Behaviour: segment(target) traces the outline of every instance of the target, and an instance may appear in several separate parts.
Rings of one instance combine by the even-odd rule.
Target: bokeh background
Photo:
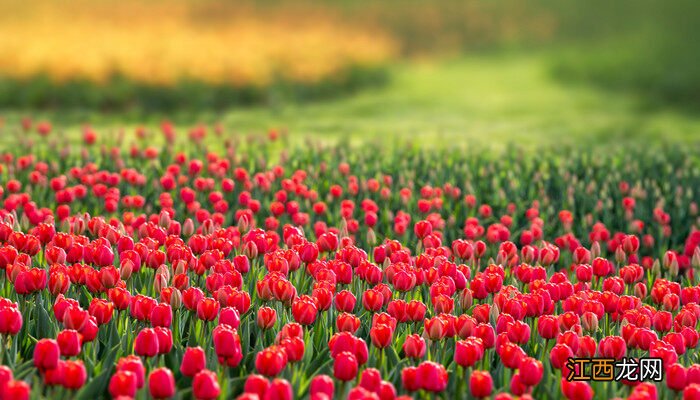
[[[202,124],[245,134],[263,134],[274,128],[299,138],[406,141],[422,146],[466,144],[501,146],[512,141],[529,147],[545,144],[624,144],[630,141],[680,142],[697,141],[700,124],[700,43],[696,33],[700,20],[700,3],[689,0],[663,1],[639,0],[561,2],[540,0],[444,1],[405,0],[400,2],[280,0],[223,2],[174,0],[26,1],[0,0],[0,113],[5,137],[25,117],[57,123],[67,131],[87,123],[99,130],[122,128],[129,132],[139,125],[156,125],[165,119],[184,126]]]

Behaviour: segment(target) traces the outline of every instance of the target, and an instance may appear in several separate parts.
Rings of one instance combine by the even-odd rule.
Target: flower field
[[[286,131],[274,131],[246,143],[221,125],[186,128],[166,123],[129,132],[127,138],[88,127],[68,135],[79,140],[55,141],[60,130],[50,123],[25,119],[20,126],[3,127],[2,135],[23,137],[0,142],[0,315],[0,400],[69,398],[86,399],[410,399],[646,399],[700,399],[700,356],[698,352],[700,304],[699,156],[695,147],[553,149],[548,152],[453,150],[310,143],[303,147],[289,145]],[[662,376],[656,379],[631,374],[606,380],[569,380],[587,371],[571,366],[571,360],[594,358],[638,364],[642,358],[660,360]]]

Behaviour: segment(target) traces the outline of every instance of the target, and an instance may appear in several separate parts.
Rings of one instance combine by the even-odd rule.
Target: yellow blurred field
[[[264,86],[275,80],[311,83],[328,78],[348,67],[380,65],[395,53],[395,45],[389,37],[377,31],[345,23],[323,11],[291,7],[261,8],[235,3],[220,4],[211,2],[163,1],[144,2],[130,1],[43,1],[23,2],[0,0],[0,76],[22,79],[44,74],[55,82],[81,80],[102,83],[117,75],[145,84],[169,85],[183,79],[237,86]]]

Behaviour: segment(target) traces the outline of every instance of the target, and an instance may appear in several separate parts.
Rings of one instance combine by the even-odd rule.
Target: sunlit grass
[[[90,123],[98,132],[106,135],[123,127],[127,144],[132,141],[135,127],[144,124],[156,132],[161,119],[170,119],[180,126],[179,132],[185,137],[188,128],[197,123],[213,124],[221,123],[227,136],[237,136],[242,140],[249,134],[265,134],[271,128],[288,130],[292,144],[302,145],[307,137],[319,138],[326,142],[347,141],[358,144],[376,140],[386,145],[396,145],[409,142],[422,146],[473,146],[504,147],[512,143],[530,147],[561,145],[604,146],[623,146],[634,143],[656,142],[682,143],[697,142],[697,133],[700,129],[700,118],[672,110],[642,108],[635,97],[583,86],[566,86],[550,76],[546,54],[528,55],[519,54],[506,56],[476,56],[445,61],[396,64],[390,69],[392,78],[386,87],[364,90],[352,96],[336,100],[304,104],[281,104],[276,107],[233,108],[221,113],[209,112],[190,112],[140,115],[118,114],[101,115],[90,112],[37,113],[34,118],[55,120],[69,137],[76,139],[83,123]],[[19,118],[28,113],[6,112],[6,127],[18,126]],[[211,133],[209,143],[215,147],[218,139]]]

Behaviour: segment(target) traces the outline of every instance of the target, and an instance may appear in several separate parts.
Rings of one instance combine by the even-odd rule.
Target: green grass
[[[700,124],[700,117],[667,109],[645,109],[635,96],[580,85],[576,86],[564,85],[551,76],[547,54],[519,55],[483,55],[437,62],[408,62],[392,66],[390,83],[382,87],[365,90],[345,98],[305,104],[279,104],[274,107],[235,108],[221,113],[195,111],[166,116],[186,127],[199,122],[209,123],[221,121],[227,129],[243,134],[263,132],[270,128],[286,128],[294,139],[310,137],[331,141],[348,139],[356,144],[370,139],[394,143],[410,140],[420,145],[451,146],[502,146],[508,142],[530,147],[558,145],[620,145],[655,142],[685,143],[697,141]],[[47,118],[68,129],[89,121],[100,132],[120,127],[131,127],[144,122],[155,126],[165,114],[99,114],[82,111],[57,111],[37,115],[37,118]],[[0,114],[6,117],[8,127],[27,112],[9,111]]]

